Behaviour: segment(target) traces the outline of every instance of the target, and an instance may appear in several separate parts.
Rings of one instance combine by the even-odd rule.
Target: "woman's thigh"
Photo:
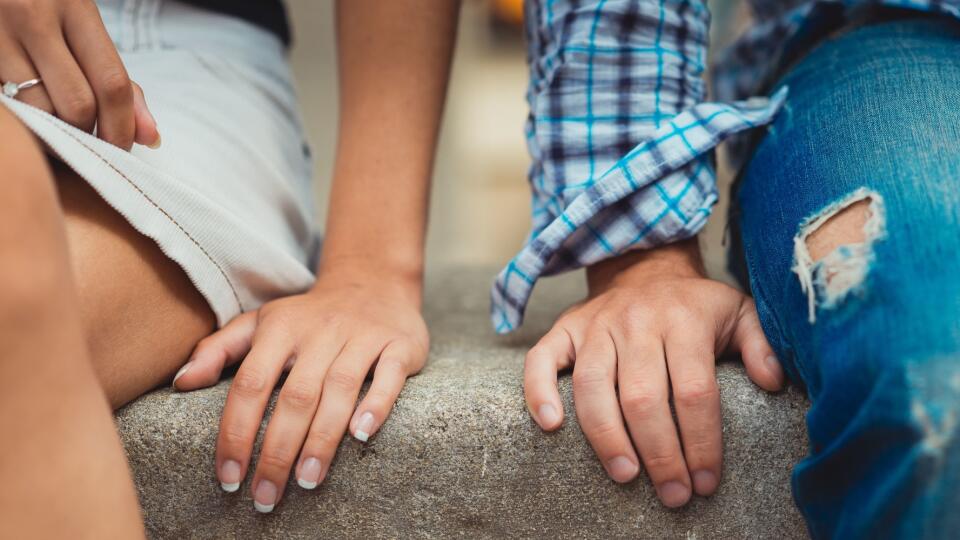
[[[80,301],[80,308],[95,371],[111,404],[115,409],[159,385],[169,382],[176,371],[187,359],[195,344],[214,329],[215,321],[212,311],[180,267],[164,255],[153,241],[139,233],[95,192],[87,182],[61,164],[55,164],[54,169],[65,222],[72,267]]]
[[[751,284],[766,332],[792,377],[806,385],[813,404],[808,418],[812,455],[796,469],[794,490],[815,534],[862,534],[912,522],[947,524],[959,498],[955,484],[960,478],[960,439],[957,435],[957,417],[960,412],[960,178],[960,34],[960,25],[951,21],[913,19],[867,26],[830,40],[815,49],[780,81],[791,88],[787,103],[758,146],[747,167],[738,194],[741,236]]]

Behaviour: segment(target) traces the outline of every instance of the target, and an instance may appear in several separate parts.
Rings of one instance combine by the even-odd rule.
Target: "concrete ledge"
[[[540,286],[524,331],[512,337],[495,337],[487,324],[487,287],[493,274],[485,269],[434,274],[428,281],[427,319],[435,342],[426,369],[408,383],[389,421],[368,445],[345,439],[325,484],[309,493],[291,482],[283,500],[271,516],[254,513],[247,483],[235,494],[222,493],[213,473],[214,447],[219,417],[230,381],[188,395],[157,390],[120,411],[117,418],[138,487],[149,532],[155,538],[225,538],[470,537],[540,537],[707,538],[806,537],[805,527],[790,498],[789,470],[807,451],[803,415],[808,404],[797,389],[770,396],[751,384],[739,364],[725,363],[718,367],[724,412],[725,474],[718,494],[708,499],[697,499],[679,512],[662,508],[645,476],[625,487],[608,480],[577,426],[572,406],[569,376],[561,378],[567,418],[561,431],[545,436],[526,415],[522,399],[521,370],[525,351],[547,328],[560,309],[583,293],[579,275],[549,280]]]

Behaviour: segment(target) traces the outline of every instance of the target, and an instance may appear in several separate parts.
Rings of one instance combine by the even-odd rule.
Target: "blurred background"
[[[522,129],[527,111],[525,96],[527,76],[522,27],[522,0],[464,0],[450,87],[435,170],[427,253],[429,265],[474,265],[499,266],[507,262],[521,246],[529,227],[530,197],[525,175],[529,163]],[[288,8],[295,35],[291,57],[308,133],[314,151],[318,220],[324,223],[336,136],[337,108],[336,64],[333,19],[333,0],[288,0]],[[721,203],[715,210],[703,239],[710,274],[729,281],[724,270],[722,237],[725,226],[728,176],[721,167]],[[713,13],[713,52],[729,41],[734,27],[745,21],[735,0],[718,0],[709,2]]]

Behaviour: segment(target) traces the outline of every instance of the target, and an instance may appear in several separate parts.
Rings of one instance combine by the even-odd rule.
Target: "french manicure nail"
[[[172,383],[175,386],[178,379],[188,372],[192,365],[192,362],[188,362],[182,366],[176,373]]]
[[[222,465],[220,471],[220,479],[222,489],[227,492],[234,492],[239,489],[240,481],[240,465],[238,462],[231,460],[227,460]]]
[[[695,490],[699,495],[707,495],[713,493],[718,484],[716,475],[710,471],[704,470],[700,470],[693,473],[692,477]]]
[[[683,484],[677,481],[669,481],[657,487],[659,497],[665,506],[672,508],[680,507],[688,501],[690,496],[690,489]]]
[[[539,419],[542,426],[547,426],[551,427],[554,426],[560,422],[560,417],[555,407],[550,404],[544,404],[539,407],[538,412]]]
[[[309,457],[302,462],[300,469],[300,473],[297,481],[299,486],[305,489],[313,489],[318,485],[321,472],[321,463],[317,458]]]
[[[362,442],[367,442],[374,427],[374,418],[373,414],[369,412],[366,412],[362,414],[357,422],[353,437]]]
[[[639,471],[639,466],[624,456],[619,456],[612,459],[607,462],[607,470],[613,480],[620,483],[628,482],[634,478]]]
[[[254,499],[254,506],[257,511],[263,513],[268,513],[272,511],[276,503],[277,493],[277,488],[275,484],[268,480],[261,480],[256,489]]]

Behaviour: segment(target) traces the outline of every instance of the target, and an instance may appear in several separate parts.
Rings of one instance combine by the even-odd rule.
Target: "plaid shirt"
[[[530,81],[527,97],[530,109],[525,131],[532,162],[528,177],[533,192],[531,233],[524,247],[498,275],[492,290],[492,321],[498,333],[510,332],[521,324],[524,310],[537,279],[592,264],[632,249],[649,248],[693,236],[703,227],[717,198],[712,150],[732,134],[770,123],[787,96],[785,87],[770,97],[751,97],[770,79],[796,38],[823,35],[842,24],[850,8],[871,4],[939,12],[960,18],[960,0],[753,0],[756,24],[724,54],[714,71],[715,97],[723,102],[705,102],[704,72],[710,17],[704,0],[526,0],[526,24]]]

